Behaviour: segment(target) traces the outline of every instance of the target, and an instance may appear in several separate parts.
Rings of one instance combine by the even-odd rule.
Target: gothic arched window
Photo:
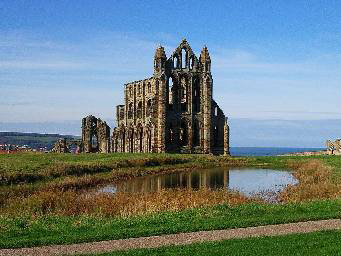
[[[181,80],[181,102],[186,102],[187,100],[187,81],[185,77],[182,77]]]
[[[168,101],[169,105],[172,105],[173,103],[173,81],[172,77],[169,77],[168,82],[168,93],[169,97],[168,95],[169,100]]]
[[[133,103],[130,103],[128,107],[128,117],[129,119],[133,118]]]
[[[150,116],[152,112],[152,103],[150,98],[147,102],[147,116]]]
[[[179,60],[178,62],[178,58],[179,57],[175,56],[173,58],[173,66],[175,69],[178,68],[179,62],[178,64]]]
[[[194,58],[195,57],[191,56],[189,62],[189,68],[192,69],[193,69],[194,65]]]
[[[185,48],[184,47],[181,51],[182,68],[186,68],[187,66],[187,52]]]
[[[141,118],[142,116],[142,103],[141,100],[138,104],[137,111],[137,118]]]

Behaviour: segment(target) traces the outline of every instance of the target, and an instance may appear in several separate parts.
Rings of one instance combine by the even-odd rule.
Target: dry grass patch
[[[100,216],[118,216],[122,217],[167,211],[180,211],[187,208],[201,207],[226,203],[233,205],[260,200],[254,199],[250,199],[237,192],[230,192],[222,189],[218,190],[201,189],[197,190],[187,189],[169,189],[151,193],[121,193],[111,194],[91,192],[84,194],[74,191],[66,191],[62,192],[52,191],[48,191],[40,192],[26,198],[9,200],[6,205],[0,210],[0,214],[9,216],[15,215],[19,212],[25,215],[39,216],[49,214],[58,215],[73,216],[85,214]]]
[[[340,197],[341,193],[341,184],[333,179],[332,174],[332,167],[325,165],[322,161],[318,160],[308,160],[310,161],[298,162],[290,162],[288,166],[295,171],[294,174],[295,178],[297,178],[299,182],[297,185],[289,185],[279,196],[281,201],[288,202],[298,202],[317,199],[334,199]]]

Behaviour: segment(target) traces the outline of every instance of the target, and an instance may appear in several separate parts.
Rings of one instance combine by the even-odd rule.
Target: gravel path
[[[305,233],[324,230],[330,230],[341,229],[341,219],[335,219],[331,220],[311,221],[285,224],[273,225],[224,230],[204,231],[158,236],[134,238],[118,240],[113,240],[97,242],[77,244],[67,245],[56,245],[30,248],[12,249],[0,249],[0,256],[10,255],[21,256],[44,256],[83,253],[95,253],[112,251],[117,250],[141,248],[150,248],[171,245],[182,245],[207,241],[228,240],[226,239],[253,237],[264,236],[273,236],[297,233]]]

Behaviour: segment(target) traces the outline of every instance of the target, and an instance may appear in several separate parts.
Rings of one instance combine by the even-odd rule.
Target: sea
[[[303,148],[275,147],[230,147],[230,152],[232,156],[273,156],[287,154],[289,153],[319,151],[326,149],[324,148]]]

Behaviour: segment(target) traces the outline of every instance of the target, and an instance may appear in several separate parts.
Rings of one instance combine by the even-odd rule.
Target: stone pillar
[[[127,85],[125,85],[124,94],[125,110],[125,125],[129,124],[128,123],[128,110],[129,106],[128,99],[128,95],[129,91],[128,90]]]
[[[211,119],[212,113],[212,88],[211,79],[208,77],[204,77],[203,80],[203,119],[204,135],[203,133],[204,141],[204,153],[207,154],[211,153],[211,137],[212,129],[211,125],[212,121]]]
[[[164,75],[159,79],[159,83],[158,104],[158,135],[157,133],[158,139],[157,137],[158,145],[158,153],[164,153],[165,151],[165,138],[166,130],[165,132],[166,126],[166,98],[167,100],[166,93],[166,84],[165,80]]]
[[[192,153],[193,145],[193,123],[194,125],[193,119],[193,115],[192,118],[189,120],[188,125],[188,147],[190,151],[190,153]]]
[[[142,120],[145,121],[146,117],[146,97],[145,82],[143,82],[145,81],[141,82],[142,90],[142,111],[141,109],[142,113]]]
[[[187,105],[188,109],[187,110],[189,114],[190,112],[191,118],[189,119],[188,130],[188,146],[191,154],[193,151],[192,152],[193,146],[193,127],[194,123],[193,116],[193,92],[194,94],[193,85],[193,78],[191,74],[188,78],[187,87],[188,90],[187,95],[188,93],[187,100]]]
[[[130,152],[130,131],[128,128],[126,131],[126,135],[124,139],[125,139],[124,147],[125,147],[124,151],[128,153]]]

